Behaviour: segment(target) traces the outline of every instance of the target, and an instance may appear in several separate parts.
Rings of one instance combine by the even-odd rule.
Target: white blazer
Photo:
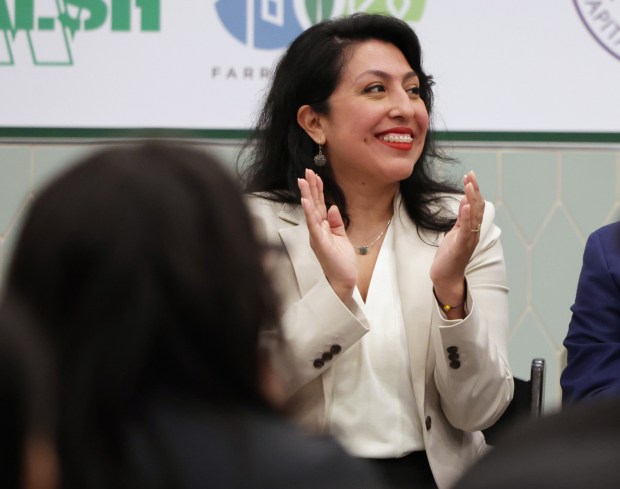
[[[410,358],[413,389],[422,426],[425,447],[431,468],[440,489],[449,487],[482,452],[486,446],[481,430],[493,424],[505,410],[513,395],[513,381],[507,358],[508,309],[505,265],[499,237],[501,232],[493,223],[495,211],[492,203],[486,202],[479,243],[466,269],[468,316],[462,320],[450,321],[444,318],[434,297],[430,273],[430,267],[443,234],[417,230],[398,197],[395,204],[394,233],[397,276]],[[278,203],[253,195],[248,200],[259,235],[270,244],[284,247],[284,252],[274,267],[276,289],[281,293],[283,302],[282,324],[284,344],[277,352],[276,364],[285,384],[288,411],[304,426],[313,431],[326,431],[327,409],[331,404],[333,377],[330,367],[338,358],[338,353],[332,353],[333,359],[319,362],[325,352],[345,351],[370,330],[361,310],[354,304],[350,310],[338,298],[326,279],[310,245],[304,214],[300,205]],[[458,200],[452,199],[452,210],[458,209]]]

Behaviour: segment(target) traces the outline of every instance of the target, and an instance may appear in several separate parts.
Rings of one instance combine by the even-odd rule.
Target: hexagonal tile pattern
[[[522,152],[503,152],[501,166],[503,171],[502,192],[502,199],[516,223],[531,244],[542,226],[558,196],[558,183],[557,179],[558,171],[558,153],[542,151],[540,152],[524,151]]]
[[[462,176],[471,170],[475,172],[482,194],[486,200],[496,203],[498,196],[498,155],[496,151],[482,150],[476,150],[464,151],[456,151],[451,155],[461,163],[459,166],[458,181],[462,182]]]
[[[575,221],[585,238],[593,231],[605,223],[616,203],[617,197],[617,189],[620,178],[618,170],[618,156],[611,152],[584,152],[580,151],[562,155],[562,172],[561,201]]]
[[[38,189],[54,177],[77,162],[81,158],[86,156],[96,149],[96,146],[86,145],[63,145],[61,146],[48,146],[36,147],[34,155],[34,188]]]
[[[32,151],[30,147],[12,146],[0,148],[0,235],[4,236],[9,230],[16,218],[16,213],[23,205],[31,187],[31,169]]]
[[[0,291],[2,291],[5,277],[11,260],[14,247],[17,240],[20,234],[21,228],[23,224],[23,219],[27,212],[29,207],[33,200],[32,193],[26,199],[20,210],[16,215],[16,222],[14,226],[12,226],[3,238],[0,250]]]
[[[207,149],[207,152],[215,158],[220,164],[234,175],[236,175],[238,170],[241,170],[244,166],[244,162],[241,160],[237,166],[237,159],[240,151],[240,147],[227,145],[213,145]]]
[[[511,217],[507,214],[504,206],[500,204],[496,208],[496,223],[502,232],[501,239],[506,264],[507,276],[507,280],[509,289],[509,304],[511,329],[515,326],[518,320],[525,312],[528,302],[528,289],[530,268],[529,263],[527,246],[520,235]]]
[[[559,377],[565,361],[562,344],[570,318],[570,307],[573,301],[586,237],[591,231],[608,222],[620,218],[620,148],[604,150],[579,147],[502,148],[481,144],[474,147],[452,143],[445,150],[458,161],[454,164],[438,163],[437,170],[460,184],[464,172],[472,169],[476,172],[485,198],[495,204],[497,209],[496,222],[502,230],[502,241],[507,267],[510,307],[509,356],[515,375],[528,378],[532,357],[542,357],[547,361],[545,410],[550,411],[559,408],[561,397]],[[36,144],[0,145],[0,290],[27,205],[43,184],[100,145],[83,144]],[[234,171],[240,144],[197,144],[212,154],[227,168]]]
[[[532,263],[532,305],[540,317],[547,332],[553,338],[556,348],[561,348],[567,329],[571,314],[569,309],[574,301],[576,288],[582,261],[579,257],[582,255],[584,247],[580,238],[570,224],[562,208],[557,208],[552,217],[544,229],[533,250]]]

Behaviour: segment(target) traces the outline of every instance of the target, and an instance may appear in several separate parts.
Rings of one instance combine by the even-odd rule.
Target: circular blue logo
[[[421,17],[426,0],[218,0],[215,6],[220,20],[231,35],[248,47],[262,49],[278,49],[286,46],[305,29],[325,19],[357,12],[380,13],[390,14],[407,21],[417,21]]]
[[[249,0],[219,0],[216,4],[218,15],[226,28],[234,37],[247,46],[262,49],[275,49],[288,45],[291,39],[297,36],[303,29],[296,17],[290,2],[279,1]]]

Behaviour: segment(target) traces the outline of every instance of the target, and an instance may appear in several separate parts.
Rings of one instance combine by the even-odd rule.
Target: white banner
[[[409,21],[422,41],[425,69],[436,78],[436,129],[454,131],[603,132],[620,134],[620,0],[576,0],[552,1],[530,0],[35,0],[0,0],[0,135],[3,128],[166,128],[239,130],[251,127],[275,61],[295,36],[320,19],[360,11],[387,12]]]

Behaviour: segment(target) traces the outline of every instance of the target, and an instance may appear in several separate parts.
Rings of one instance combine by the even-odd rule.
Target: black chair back
[[[532,360],[531,366],[530,379],[526,380],[514,377],[514,395],[512,400],[505,411],[495,424],[483,431],[487,444],[492,445],[496,445],[505,431],[516,423],[524,419],[531,418],[539,418],[542,414],[544,391],[544,382],[545,360],[541,358],[536,358]]]

